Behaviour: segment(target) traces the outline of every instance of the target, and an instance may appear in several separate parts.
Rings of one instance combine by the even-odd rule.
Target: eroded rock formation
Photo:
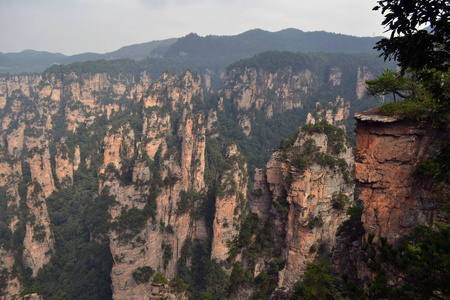
[[[169,279],[176,278],[183,247],[187,240],[211,240],[211,258],[220,261],[229,258],[229,244],[237,237],[247,209],[248,172],[246,159],[239,151],[235,143],[223,142],[218,128],[229,125],[222,114],[233,105],[237,112],[236,122],[244,134],[251,138],[257,117],[269,119],[281,111],[300,109],[321,85],[340,86],[345,77],[339,67],[332,67],[324,80],[307,68],[297,72],[288,67],[271,73],[262,69],[249,69],[244,72],[228,70],[224,93],[219,95],[216,108],[196,109],[205,105],[200,76],[188,71],[181,76],[165,73],[159,81],[151,82],[144,72],[137,79],[134,75],[82,74],[74,72],[61,75],[18,76],[0,78],[1,138],[0,184],[6,191],[8,212],[13,212],[6,222],[11,233],[23,231],[23,237],[18,240],[24,251],[18,253],[25,268],[29,267],[33,278],[50,260],[57,250],[47,198],[73,185],[81,173],[88,170],[94,172],[95,194],[87,203],[91,205],[102,197],[108,197],[108,218],[106,233],[87,232],[88,239],[93,242],[105,240],[111,252],[113,265],[110,276],[114,299],[138,299],[170,295],[170,288],[156,287],[146,276],[144,281],[139,277],[143,270],[162,273]],[[302,131],[290,148],[275,152],[265,170],[257,170],[253,199],[249,210],[259,216],[258,228],[271,238],[267,257],[261,256],[249,259],[242,253],[238,255],[256,277],[272,268],[274,259],[278,259],[280,270],[277,274],[278,286],[291,290],[305,264],[333,247],[338,226],[348,217],[343,212],[353,196],[353,185],[349,179],[353,164],[351,147],[343,140],[337,145],[324,132]],[[349,113],[349,104],[338,96],[334,104],[319,110],[308,118],[311,125],[325,120],[342,128]],[[1,259],[0,266],[9,272],[5,294],[11,296],[23,290],[22,283],[12,273],[16,253],[5,247],[0,249]],[[210,164],[216,156],[223,160],[224,169],[213,170]],[[367,178],[361,176],[361,183],[373,184],[377,179],[377,172]],[[373,228],[383,230],[390,224],[372,223]],[[208,149],[208,142],[224,149]],[[260,237],[252,236],[251,243],[260,242]]]
[[[350,173],[354,164],[351,146],[345,141],[344,134],[341,141],[343,148],[337,151],[329,136],[324,133],[310,131],[304,127],[291,147],[275,152],[266,167],[266,171],[258,171],[255,184],[255,195],[251,205],[251,210],[258,214],[260,221],[265,222],[269,221],[274,224],[275,244],[283,248],[279,259],[285,262],[278,275],[278,286],[288,293],[299,279],[299,274],[305,270],[306,262],[313,261],[319,255],[330,251],[334,244],[338,228],[347,217],[343,212],[353,198],[353,192],[354,186],[350,177]],[[324,164],[321,158],[327,157],[336,164]],[[261,268],[261,262],[256,264],[256,269]],[[256,271],[255,276],[265,268]]]
[[[439,128],[426,121],[417,122],[406,120],[398,116],[385,116],[377,110],[372,110],[355,114],[356,123],[356,146],[355,179],[359,186],[359,198],[362,202],[363,208],[359,232],[349,232],[342,234],[338,237],[333,254],[333,259],[336,275],[341,276],[345,273],[355,280],[360,282],[373,279],[373,272],[364,261],[365,253],[362,246],[367,243],[369,235],[374,236],[373,243],[378,243],[382,237],[395,246],[402,242],[403,236],[419,225],[424,225],[434,227],[436,222],[445,222],[441,208],[443,202],[439,198],[429,179],[418,172],[418,164],[426,160],[435,150],[439,149],[442,141],[448,139]]]
[[[229,246],[227,242],[232,240],[239,232],[240,224],[240,220],[245,212],[244,209],[246,207],[248,175],[247,174],[247,166],[245,162],[245,158],[239,153],[235,144],[234,144],[227,149],[226,157],[230,163],[230,168],[221,174],[220,185],[220,191],[216,197],[215,206],[215,213],[213,225],[212,248],[211,256],[213,259],[224,260],[228,257]]]
[[[376,238],[381,236],[387,238],[389,242],[395,244],[396,241],[413,228],[420,224],[431,226],[439,219],[439,207],[435,197],[427,187],[424,180],[417,171],[418,163],[428,158],[439,146],[441,137],[438,129],[426,122],[413,122],[394,117],[382,117],[377,110],[355,114],[357,121],[357,140],[355,174],[356,181],[360,184],[360,197],[364,206],[362,220],[366,234],[375,234]]]
[[[330,102],[325,106],[324,106],[318,102],[316,103],[316,107],[314,111],[308,113],[306,121],[306,125],[313,124],[322,122],[326,122],[342,129],[346,132],[346,123],[348,118],[350,114],[350,102],[345,100],[339,96],[338,96],[334,102]]]

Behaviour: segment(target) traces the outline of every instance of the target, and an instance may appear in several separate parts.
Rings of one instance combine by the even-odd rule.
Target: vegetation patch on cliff
[[[296,168],[297,172],[301,175],[310,167],[315,163],[321,166],[327,166],[331,169],[337,168],[343,175],[346,182],[349,183],[352,181],[351,176],[351,172],[345,159],[335,157],[346,150],[347,136],[343,130],[325,122],[322,122],[314,125],[308,125],[302,126],[296,136],[291,136],[284,140],[280,144],[281,156],[285,159],[290,159],[291,165]],[[299,134],[305,134],[309,135],[318,134],[325,134],[327,137],[327,149],[325,153],[316,145],[316,141],[311,138],[307,140],[300,146],[293,146]]]
[[[189,285],[187,288],[189,298],[194,299],[212,299],[217,300],[226,298],[228,291],[229,281],[229,277],[223,269],[224,264],[210,259],[211,247],[210,243],[206,241],[187,239],[181,250],[182,255],[178,262],[178,278],[174,280],[182,279],[184,283]]]

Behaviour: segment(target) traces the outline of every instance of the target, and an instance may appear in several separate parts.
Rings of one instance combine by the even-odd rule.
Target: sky
[[[379,11],[371,11],[376,4],[376,0],[0,0],[0,53],[18,52],[28,49],[61,53],[70,55],[87,52],[104,53],[116,50],[124,46],[171,38],[179,38],[193,32],[201,36],[212,35],[234,35],[257,28],[273,32],[288,28],[294,28],[306,31],[324,31],[359,36],[383,36],[384,29],[381,24],[383,17]]]

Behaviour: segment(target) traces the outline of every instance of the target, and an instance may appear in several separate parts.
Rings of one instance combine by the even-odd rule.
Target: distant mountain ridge
[[[211,36],[201,37],[193,33],[177,40],[167,51],[165,57],[171,57],[181,55],[185,55],[199,57],[208,57],[212,58],[219,55],[244,55],[249,57],[259,53],[271,50],[298,52],[330,52],[353,53],[376,53],[373,49],[374,44],[379,40],[379,37],[372,38],[368,37],[358,37],[321,31],[311,32],[306,32],[296,29],[291,28],[275,32],[270,32],[259,29],[250,30],[238,35],[232,36]]]
[[[257,28],[234,36],[218,36],[210,35],[203,37],[193,33],[181,38],[175,38],[125,46],[115,51],[103,54],[93,53],[85,53],[69,56],[58,53],[52,53],[44,51],[25,50],[19,53],[0,53],[0,74],[39,73],[54,64],[66,64],[103,59],[107,60],[123,58],[140,59],[149,58],[171,58],[185,56],[195,59],[219,60],[226,65],[242,58],[247,58],[259,53],[270,50],[301,52],[330,52],[353,53],[375,53],[373,46],[381,37],[358,37],[321,31],[315,32],[306,32],[292,28],[274,32],[265,31]]]

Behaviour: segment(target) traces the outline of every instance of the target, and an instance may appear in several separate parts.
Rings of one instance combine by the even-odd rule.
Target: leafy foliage
[[[430,118],[434,112],[430,108],[436,107],[436,102],[431,99],[427,99],[427,101],[416,101],[408,99],[399,103],[387,103],[380,107],[380,112],[386,115],[400,115],[405,117],[411,120],[417,121]]]
[[[178,278],[174,280],[170,283],[170,286],[178,292],[186,292],[189,287],[189,285],[184,283],[184,280],[180,278]]]
[[[210,259],[211,245],[206,241],[193,240],[187,239],[182,248],[182,256],[178,262],[179,278],[183,279],[185,283],[189,285],[187,289],[191,299],[200,299],[204,296],[209,295],[210,299],[226,299],[229,282],[229,277],[225,272],[222,265],[213,260]]]
[[[154,273],[154,271],[151,267],[147,266],[143,266],[145,267],[138,267],[132,274],[133,279],[139,284],[146,283],[148,282]]]
[[[398,73],[388,69],[386,69],[383,74],[379,75],[375,80],[366,80],[367,88],[368,92],[372,95],[380,94],[385,95],[392,93],[394,101],[395,103],[397,95],[403,99],[408,97],[414,87],[413,82],[411,77],[402,76]]]
[[[116,231],[119,235],[119,240],[124,241],[131,239],[139,233],[143,229],[149,218],[155,219],[156,213],[156,198],[159,192],[159,190],[155,184],[152,184],[151,193],[144,196],[143,200],[145,204],[144,208],[142,209],[135,207],[128,209],[123,208],[119,217],[111,223],[111,228]]]
[[[294,146],[294,142],[296,138],[291,137],[281,142],[280,147],[284,159],[290,159],[291,165],[295,167],[298,173],[302,175],[314,162],[322,166],[327,166],[331,169],[338,168],[347,183],[351,182],[350,170],[345,159],[334,157],[345,150],[345,143],[347,143],[347,136],[343,130],[325,122],[322,122],[317,124],[305,125],[301,127],[301,132],[311,135],[314,133],[323,133],[327,135],[327,149],[326,153],[320,151],[320,149],[316,144],[315,140],[311,138],[305,141],[301,147]],[[285,179],[289,185],[292,181],[292,177],[290,176]]]
[[[338,234],[342,234],[343,233],[351,235],[351,239],[352,241],[357,239],[363,235],[365,231],[362,225],[361,219],[363,208],[361,201],[356,201],[352,206],[348,208],[347,213],[350,217],[348,220],[344,221],[344,223],[339,227]]]
[[[250,59],[244,60],[239,61],[232,64],[228,67],[228,70],[234,69],[253,68],[259,70],[260,68],[270,72],[274,73],[281,69],[288,67],[293,69],[294,72],[298,72],[307,69],[312,69],[316,68],[319,64],[313,62],[314,60],[313,56],[320,57],[320,54],[301,54],[290,52],[268,51],[257,55]]]
[[[442,299],[446,299],[450,294],[450,227],[443,224],[438,224],[437,231],[425,226],[419,226],[412,231],[411,234],[406,235],[403,243],[400,247],[396,248],[389,244],[385,238],[381,238],[379,243],[373,243],[373,236],[370,236],[366,248],[366,259],[369,266],[375,271],[376,275],[375,280],[369,284],[369,297],[374,298],[387,298]]]
[[[313,217],[310,217],[308,220],[308,225],[307,225],[310,230],[314,229],[316,227],[321,227],[324,223],[321,217],[317,216]]]
[[[196,191],[192,189],[191,190],[185,191],[184,190],[180,191],[180,200],[177,204],[177,208],[176,213],[181,215],[182,214],[186,213],[192,209],[196,203],[200,201],[205,196],[201,193]]]
[[[5,249],[9,249],[11,245],[10,242],[12,237],[12,233],[9,227],[9,219],[10,219],[7,211],[9,198],[5,187],[0,187],[0,245]]]
[[[382,23],[391,34],[389,39],[385,38],[376,43],[376,49],[381,51],[385,59],[393,59],[398,61],[403,70],[410,69],[415,70],[434,69],[442,71],[447,71],[450,58],[449,38],[450,34],[450,28],[447,23],[450,17],[450,5],[448,1],[434,0],[383,0],[378,2],[378,5],[374,7],[374,11],[380,9],[385,18]],[[430,25],[430,30],[418,29],[425,25]]]
[[[445,183],[446,184],[450,184],[450,142],[444,142],[439,149],[434,152],[432,156],[428,159],[419,163],[418,166],[418,172],[430,177],[431,177],[435,184]]]
[[[286,189],[283,189],[281,197],[277,197],[275,204],[275,206],[279,213],[283,215],[283,214],[287,214],[289,210],[289,204],[287,201],[287,193]]]
[[[53,227],[53,231],[55,238],[55,253],[49,264],[45,265],[43,269],[38,272],[37,276],[33,281],[32,286],[46,297],[61,297],[65,299],[109,299],[112,295],[110,274],[112,266],[112,257],[110,253],[108,240],[106,236],[109,215],[107,211],[112,199],[105,194],[95,198],[98,187],[96,176],[96,169],[93,165],[91,169],[74,172],[74,184],[58,191],[53,193],[46,201]],[[98,240],[91,240],[91,231]]]
[[[347,195],[341,192],[340,192],[332,196],[332,207],[337,210],[343,210],[343,209],[346,205],[350,203],[349,198]]]
[[[373,10],[381,9],[385,17],[383,23],[391,33],[390,39],[383,39],[377,43],[376,49],[381,50],[381,54],[385,59],[396,59],[401,67],[401,76],[394,79],[388,71],[383,76],[390,79],[389,83],[397,88],[402,86],[404,82],[412,82],[411,90],[401,108],[391,104],[390,109],[385,108],[385,113],[394,111],[408,117],[412,114],[412,119],[423,119],[431,117],[440,122],[448,123],[450,119],[449,73],[448,69],[450,58],[450,44],[449,40],[450,32],[448,21],[450,14],[450,5],[448,1],[428,0],[381,0]],[[383,78],[378,78],[372,85],[383,84]],[[430,30],[419,29],[422,25],[430,25]]]
[[[305,272],[300,276],[300,280],[294,287],[294,292],[290,298],[291,300],[310,299],[339,299],[340,295],[336,281],[333,275],[331,265],[325,260],[321,259],[316,263],[307,262],[307,267]]]
[[[168,279],[160,272],[156,273],[153,277],[153,282],[157,284],[168,284]]]
[[[328,147],[328,152],[336,155],[341,153],[345,148],[344,144],[345,144],[347,140],[347,136],[343,130],[324,121],[320,123],[316,124],[306,125],[301,128],[301,130],[309,134],[316,133],[324,133],[327,135]]]
[[[228,261],[233,261],[242,248],[244,248],[250,245],[251,239],[256,232],[259,219],[257,213],[249,213],[246,217],[241,224],[238,236],[233,239],[234,240],[229,242],[229,256]]]

